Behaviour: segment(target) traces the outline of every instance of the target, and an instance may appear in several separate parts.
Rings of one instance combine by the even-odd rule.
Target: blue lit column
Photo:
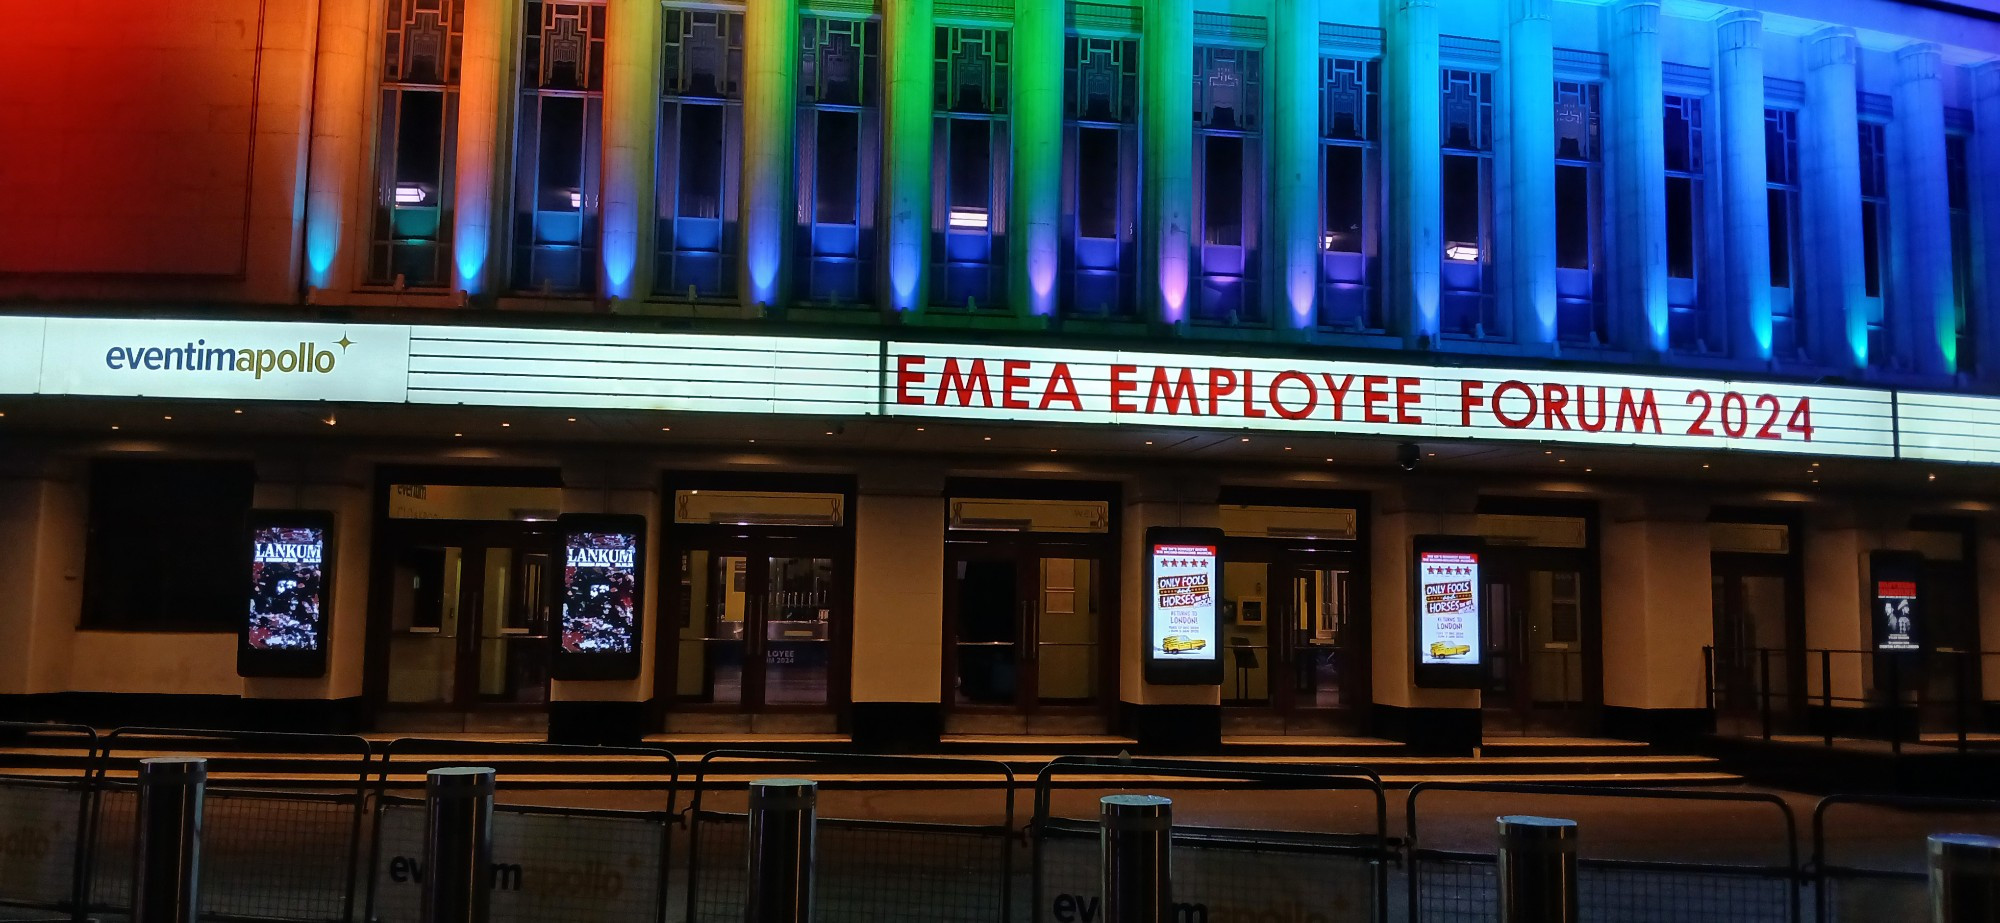
[[[462,49],[453,213],[453,263],[457,288],[475,297],[486,293],[504,261],[490,259],[497,240],[496,192],[506,163],[499,137],[502,110],[511,107],[512,100],[504,85],[509,69],[505,66],[515,17],[508,14],[509,0],[466,0],[464,42]]]
[[[1956,317],[1952,263],[1950,209],[1947,184],[1941,48],[1933,43],[1907,45],[1897,52],[1897,81],[1894,91],[1894,121],[1889,128],[1890,225],[1895,255],[1890,282],[1896,290],[1896,347],[1920,373],[1945,376],[1956,372]]]
[[[935,75],[933,61],[935,43],[932,0],[886,0],[884,14],[886,87],[887,91],[882,187],[885,206],[882,239],[885,260],[886,306],[892,312],[920,312],[928,298],[926,281],[931,212],[932,113]]]
[[[1383,171],[1389,192],[1384,232],[1386,313],[1409,345],[1435,345],[1440,331],[1440,269],[1442,233],[1440,71],[1436,0],[1383,0],[1382,19],[1385,32],[1385,55],[1382,67],[1384,90],[1381,109],[1385,137]]]
[[[1807,77],[1806,104],[1800,115],[1801,207],[1804,294],[1815,337],[1813,354],[1828,364],[1851,371],[1863,370],[1868,364],[1868,338],[1861,213],[1855,35],[1849,28],[1829,27],[1814,32],[1803,41]]]
[[[1728,335],[1732,354],[1737,360],[1768,362],[1772,356],[1769,221],[1766,177],[1764,95],[1765,78],[1760,14],[1753,11],[1729,11],[1716,18],[1717,47],[1716,96],[1718,101],[1721,157],[1724,307],[1728,314]]]
[[[657,0],[610,0],[607,9],[603,135],[601,284],[605,297],[616,300],[642,297],[650,290],[655,142],[660,96],[661,8]]]
[[[796,218],[794,157],[800,53],[798,0],[754,0],[744,7],[744,156],[740,190],[743,258],[739,290],[745,306],[782,306],[788,301],[790,261],[788,245]]]
[[[1144,185],[1142,243],[1155,285],[1141,285],[1156,298],[1154,318],[1162,324],[1176,324],[1186,319],[1191,274],[1193,101],[1190,73],[1194,62],[1192,0],[1151,0],[1147,5],[1144,19],[1142,102],[1144,134],[1142,177]]]
[[[1510,316],[1520,344],[1532,352],[1550,351],[1557,340],[1557,271],[1555,201],[1554,55],[1550,0],[1512,0],[1501,77],[1504,87],[1506,112],[1500,149],[1506,164],[1507,188],[1498,203],[1504,213],[1496,249],[1504,311]]]
[[[363,131],[362,116],[371,78],[378,72],[367,66],[368,29],[381,23],[368,14],[369,5],[356,3],[320,3],[316,60],[314,64],[310,153],[305,229],[306,285],[323,290],[345,291],[353,289],[360,246],[366,239],[368,218],[355,209],[355,184],[361,180],[363,151],[372,131]]]
[[[1012,67],[1012,125],[1014,153],[1012,227],[1010,231],[1010,287],[1016,312],[1032,316],[1052,316],[1058,307],[1061,230],[1061,184],[1064,96],[1065,2],[1016,2],[1015,9]]]
[[[1658,0],[1623,0],[1606,8],[1608,74],[1605,117],[1607,194],[1605,230],[1610,301],[1626,347],[1640,354],[1663,356],[1669,350],[1666,248],[1665,158],[1663,119],[1664,92]]]
[[[1967,308],[1977,320],[1974,327],[1979,340],[1979,355],[2000,360],[2000,177],[1993,174],[1991,165],[2000,164],[2000,62],[1989,62],[1972,69],[1975,132],[1968,143],[1968,164],[1988,165],[1988,170],[1969,170],[1971,202],[1973,294],[1976,300]],[[1987,361],[1978,364],[1983,376],[2000,375],[2000,361]]]
[[[1282,293],[1284,310],[1272,318],[1275,329],[1305,332],[1317,327],[1317,298],[1320,269],[1319,62],[1319,6],[1317,0],[1274,0],[1270,41],[1274,90],[1272,226],[1277,245],[1278,284],[1270,290]]]

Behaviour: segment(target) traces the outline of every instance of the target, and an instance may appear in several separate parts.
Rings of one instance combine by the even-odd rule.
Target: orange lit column
[[[654,146],[658,114],[661,7],[655,0],[611,0],[607,8],[605,65],[601,275],[602,291],[614,300],[643,298],[650,288]]]
[[[486,294],[495,286],[496,274],[506,262],[493,256],[499,245],[498,204],[507,163],[499,137],[503,110],[512,102],[506,86],[506,60],[517,15],[512,13],[510,0],[465,0],[464,42],[461,55],[458,137],[456,152],[453,242],[456,286],[471,297]]]
[[[354,287],[356,261],[367,230],[365,216],[357,213],[356,187],[360,176],[365,140],[362,127],[370,70],[367,66],[369,4],[324,0],[320,5],[306,215],[306,284],[320,290],[347,291]]]

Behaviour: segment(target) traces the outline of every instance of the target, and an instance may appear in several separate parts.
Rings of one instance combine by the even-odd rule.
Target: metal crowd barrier
[[[1697,862],[1632,857],[1580,856],[1576,862],[1581,919],[1611,923],[1674,923],[1695,920],[1723,923],[1800,923],[1802,909],[1796,824],[1790,806],[1775,794],[1523,784],[1424,782],[1411,787],[1407,800],[1408,860],[1408,902],[1413,923],[1481,923],[1498,920],[1498,851],[1479,848],[1445,849],[1427,845],[1421,809],[1430,793],[1453,792],[1482,794],[1482,814],[1533,814],[1556,798],[1572,809],[1614,799],[1733,806],[1771,813],[1769,844],[1782,844],[1783,862],[1727,862],[1710,859]],[[1611,852],[1596,846],[1614,825],[1583,822],[1582,844],[1593,851]],[[1660,834],[1659,823],[1643,823],[1649,839]],[[1692,807],[1682,821],[1697,824]]]
[[[97,732],[85,726],[0,722],[0,738],[13,745],[62,750],[76,763],[77,778],[69,780],[0,775],[0,920],[41,923],[88,920],[87,904],[90,857],[88,836],[92,805],[92,778],[97,770],[99,743]]]
[[[815,919],[824,923],[1010,921],[1015,779],[1004,762],[969,759],[877,756],[831,753],[724,750],[705,754],[694,772],[695,791],[688,815],[690,844],[686,912],[687,923],[739,923],[746,918],[749,818],[747,812],[718,809],[719,791],[747,791],[747,785],[716,786],[713,776],[749,772],[757,777],[792,776],[819,782],[814,879]],[[912,793],[967,788],[969,782],[980,791],[948,806],[956,813],[970,809],[988,819],[973,823],[842,818],[835,792],[866,791],[881,809],[885,787]],[[840,779],[851,774],[896,775],[894,786]]]
[[[492,859],[488,913],[494,922],[544,923],[554,920],[654,923],[665,919],[668,899],[667,881],[679,781],[678,761],[671,752],[656,748],[403,738],[384,746],[378,768],[374,834],[370,852],[366,919],[374,923],[419,923],[427,884],[433,879],[425,858],[426,799],[389,793],[391,776],[463,766],[481,757],[626,757],[658,762],[657,788],[663,796],[659,810],[630,810],[520,803],[520,799],[538,797],[532,789],[508,785],[519,774],[500,773],[491,826]]]
[[[1146,789],[1150,782],[1176,787],[1172,844],[1173,920],[1310,919],[1334,923],[1387,923],[1389,868],[1399,860],[1396,842],[1388,835],[1386,794],[1379,776],[1363,767],[1321,766],[1289,772],[1224,761],[1062,757],[1047,764],[1036,778],[1034,816],[1028,830],[1033,852],[1032,877],[1033,920],[1101,919],[1106,897],[1094,872],[1099,866],[1100,817],[1064,816],[1055,808],[1057,781],[1064,776],[1098,777],[1083,791]],[[1219,790],[1225,798],[1251,791],[1323,793],[1330,802],[1344,792],[1360,798],[1359,823],[1343,824],[1333,803],[1314,808],[1289,804],[1286,816],[1322,828],[1303,830],[1206,826],[1187,822],[1200,816],[1196,791]]]
[[[205,862],[201,866],[201,913],[204,918],[315,923],[350,923],[355,917],[372,753],[366,740],[356,736],[134,727],[117,729],[104,736],[89,834],[93,871],[89,877],[88,906],[95,912],[122,915],[131,911],[137,872],[133,866],[139,802],[136,774],[139,759],[150,756],[202,756],[245,761],[246,779],[215,779],[228,770],[213,765],[202,819]],[[313,773],[277,780],[284,788],[244,787],[269,777],[254,767],[259,757],[297,759],[301,753],[323,764]]]
[[[1821,923],[1858,923],[1862,921],[1927,919],[1929,912],[1929,884],[1924,837],[1948,820],[1952,833],[2000,834],[2000,800],[1983,800],[1871,795],[1832,795],[1821,800],[1813,811],[1810,873],[1815,895],[1816,919]],[[1868,834],[1863,841],[1872,848],[1854,856],[1838,853],[1829,834],[1844,816],[1856,818],[1848,826],[1865,823]],[[1909,823],[1926,817],[1936,822]]]

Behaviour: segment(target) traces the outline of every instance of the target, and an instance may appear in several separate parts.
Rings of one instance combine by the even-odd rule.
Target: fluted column
[[[1012,216],[1009,252],[1010,287],[1016,313],[1049,317],[1058,309],[1061,227],[1061,185],[1064,95],[1065,2],[1016,2],[1014,19],[1012,79],[1014,162]]]
[[[355,287],[357,261],[364,258],[369,213],[358,211],[357,189],[368,136],[361,127],[364,104],[374,70],[368,67],[367,55],[369,28],[378,24],[369,14],[370,4],[322,0],[318,20],[317,56],[313,73],[313,102],[306,218],[306,284],[322,290],[347,291]]]
[[[1142,48],[1144,133],[1143,162],[1143,240],[1154,281],[1155,319],[1170,325],[1186,320],[1191,279],[1193,99],[1190,75],[1194,57],[1192,0],[1149,0],[1146,7]]]
[[[1991,62],[1977,66],[1972,73],[1975,131],[1968,144],[1967,157],[1971,202],[1973,302],[1967,307],[1980,322],[1973,325],[1979,338],[1979,355],[1989,358],[1978,366],[1983,376],[2000,376],[2000,175],[1993,174],[1993,165],[2000,164],[2000,62]],[[1972,169],[1975,164],[1985,168]]]
[[[1894,121],[1889,128],[1891,233],[1897,258],[1891,263],[1897,347],[1920,373],[1945,376],[1956,372],[1956,316],[1952,262],[1950,208],[1947,185],[1941,48],[1933,43],[1919,43],[1903,47],[1896,55],[1898,79],[1894,91]]]
[[[1605,227],[1611,309],[1621,318],[1622,338],[1627,348],[1642,354],[1664,355],[1669,349],[1666,243],[1665,160],[1663,118],[1664,93],[1658,0],[1623,0],[1606,8],[1608,78],[1605,120],[1607,192]]]
[[[932,136],[934,27],[932,0],[886,0],[884,33],[887,88],[883,190],[885,206],[884,242],[887,309],[897,312],[921,311],[928,299],[927,278],[932,186]]]
[[[1801,211],[1804,292],[1809,321],[1817,334],[1814,354],[1829,364],[1854,372],[1868,365],[1868,337],[1861,213],[1855,35],[1851,29],[1829,26],[1808,35],[1803,44],[1807,78],[1806,104],[1800,115]]]
[[[498,186],[507,166],[499,136],[502,110],[511,103],[511,88],[505,84],[508,69],[504,63],[513,46],[511,25],[516,20],[510,0],[465,0],[465,23],[460,69],[459,109],[454,181],[453,234],[456,287],[474,297],[488,292],[506,260],[491,258],[496,244]]]
[[[1500,198],[1506,217],[1495,247],[1501,283],[1502,305],[1522,346],[1538,351],[1550,349],[1558,340],[1557,246],[1555,216],[1555,171],[1554,50],[1550,0],[1511,0],[1507,42],[1503,45],[1505,101],[1503,156],[1507,165],[1507,187]]]
[[[743,91],[744,155],[740,189],[742,258],[739,290],[745,306],[782,306],[789,301],[791,272],[790,246],[797,209],[795,155],[800,52],[800,25],[798,0],[755,0],[744,7],[744,78]]]
[[[1303,333],[1316,327],[1320,268],[1321,194],[1319,159],[1320,144],[1319,7],[1317,0],[1274,0],[1270,38],[1275,96],[1273,138],[1272,226],[1277,245],[1278,284],[1270,289],[1283,294],[1282,311],[1273,319],[1274,327]]]
[[[1724,300],[1731,353],[1738,360],[1768,362],[1772,356],[1769,223],[1765,145],[1764,87],[1765,79],[1760,12],[1739,10],[1726,12],[1716,18],[1717,49],[1716,96],[1718,100],[1721,157]]]
[[[1388,205],[1383,238],[1386,260],[1385,288],[1388,312],[1406,343],[1435,345],[1440,331],[1441,240],[1442,236],[1440,69],[1436,0],[1383,0],[1382,19],[1385,30],[1385,57],[1382,63],[1384,94],[1380,105],[1384,125],[1383,170],[1388,189]]]
[[[643,298],[650,290],[655,146],[659,107],[662,12],[658,0],[611,0],[607,9],[603,135],[601,289],[611,299]]]

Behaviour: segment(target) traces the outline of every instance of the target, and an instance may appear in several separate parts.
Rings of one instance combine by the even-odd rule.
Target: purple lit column
[[[1193,12],[1191,0],[1152,0],[1146,6],[1142,49],[1144,74],[1142,100],[1145,137],[1142,176],[1144,183],[1143,237],[1153,284],[1141,285],[1156,297],[1155,320],[1166,325],[1177,324],[1187,319],[1191,280],[1193,100],[1190,72],[1193,65]]]

